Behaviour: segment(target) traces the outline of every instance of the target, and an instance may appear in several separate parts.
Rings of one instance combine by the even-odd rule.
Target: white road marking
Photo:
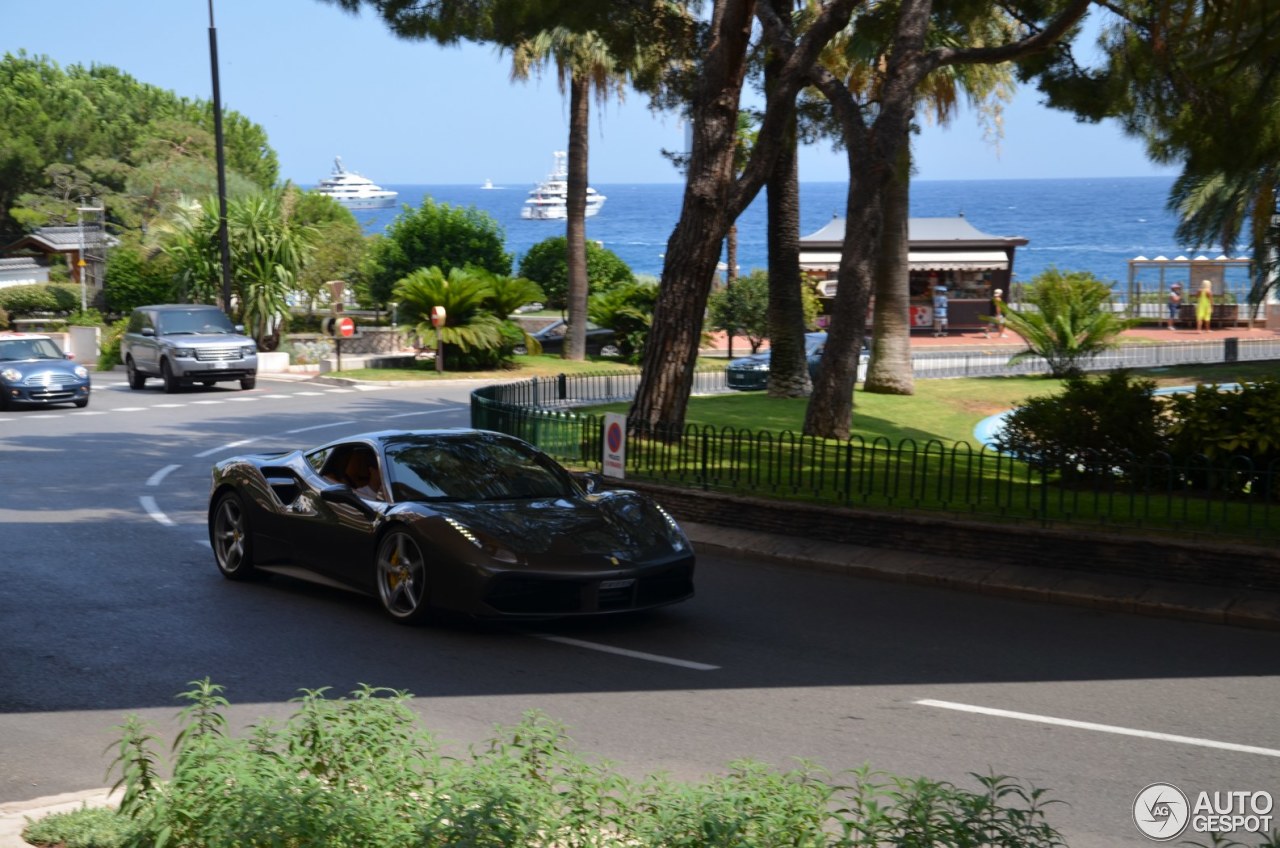
[[[364,392],[381,391],[386,389],[387,387],[375,385],[358,385],[354,387],[357,391]]]
[[[463,411],[462,407],[457,408],[422,410],[418,411],[403,413],[387,416],[386,420],[390,420],[395,419],[413,416],[428,415],[449,412],[454,412]]]
[[[27,420],[42,419],[56,418],[61,416],[53,414],[43,413],[45,414],[35,414],[24,416]]]
[[[103,415],[108,414],[106,411],[96,410],[77,411],[77,416],[80,417],[98,415]]]
[[[190,402],[194,405],[215,405],[220,404],[224,401],[218,400],[199,400]]]
[[[264,399],[287,399],[293,396],[289,394],[267,394],[259,396]]]
[[[285,435],[290,435],[337,426],[355,423],[351,421],[338,421],[334,422],[285,431]]]
[[[250,438],[230,443],[204,451],[195,455],[195,458],[204,458],[219,452],[240,447],[244,445],[249,444],[257,440],[256,438]]]
[[[121,407],[116,409],[112,411],[119,412],[124,412],[145,411],[147,407]]]
[[[146,482],[146,486],[158,486],[167,475],[182,466],[175,464],[171,464],[153,474]]]
[[[1093,731],[1109,733],[1244,753],[1275,757],[1280,757],[1280,750],[1200,738],[1183,736],[1143,730],[1005,710],[938,700],[923,699],[913,702],[920,705],[965,712]]]
[[[229,402],[253,402],[259,400],[259,397],[251,396],[247,397],[243,396],[225,398]]]
[[[155,404],[153,408],[167,409],[176,408],[180,408],[184,406],[184,404],[174,403],[163,403],[161,404]]]
[[[695,662],[637,651],[550,634],[538,633],[531,633],[535,637],[545,640],[596,651],[702,671],[718,670],[719,666]]]
[[[325,393],[352,393],[355,391],[353,389],[345,388],[333,388],[325,390]]]
[[[298,396],[319,396],[323,394],[322,392],[312,391],[301,391],[294,393]]]
[[[150,496],[143,496],[139,498],[142,508],[148,513],[148,515],[159,523],[165,526],[174,526],[174,522],[165,515],[159,508],[154,498]]]

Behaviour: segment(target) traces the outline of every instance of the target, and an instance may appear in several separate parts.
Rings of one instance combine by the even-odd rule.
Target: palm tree
[[[1039,356],[1045,359],[1053,376],[1061,377],[1081,373],[1083,363],[1100,353],[1115,346],[1118,335],[1124,330],[1139,323],[1138,319],[1122,319],[1111,307],[1111,287],[1087,272],[1064,272],[1051,268],[1034,278],[1024,297],[1031,309],[1005,308],[1006,326],[1024,339],[1029,347],[1009,358],[1011,364],[1032,356]]]
[[[422,339],[434,338],[435,330],[430,321],[431,310],[437,306],[445,307],[446,323],[439,329],[441,341],[465,351],[496,349],[502,344],[501,321],[485,307],[493,292],[487,272],[473,267],[452,268],[447,277],[438,266],[412,272],[397,283],[394,290],[394,296],[408,322],[416,324],[415,330]]]
[[[568,328],[562,356],[567,359],[584,360],[586,353],[587,300],[589,291],[586,258],[585,217],[588,176],[588,137],[590,96],[593,90],[601,105],[611,91],[621,96],[624,78],[603,39],[591,32],[579,33],[560,27],[543,31],[511,48],[513,58],[512,75],[513,79],[527,79],[534,70],[554,62],[561,91],[569,88],[570,114],[568,154],[566,239],[568,278],[567,294]]]

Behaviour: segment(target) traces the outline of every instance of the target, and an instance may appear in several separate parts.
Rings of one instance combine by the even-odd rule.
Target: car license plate
[[[604,590],[624,588],[631,586],[636,581],[633,579],[622,579],[618,580],[610,580],[602,581],[600,585],[600,589]]]
[[[224,361],[217,361],[211,364],[214,369],[224,369],[228,368],[228,363]]]

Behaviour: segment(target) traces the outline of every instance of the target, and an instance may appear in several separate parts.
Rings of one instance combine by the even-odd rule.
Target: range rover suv
[[[196,383],[212,387],[216,382],[239,381],[242,390],[252,389],[256,385],[257,347],[254,340],[243,335],[243,326],[233,325],[227,315],[215,306],[194,304],[142,306],[134,310],[121,344],[121,354],[127,369],[129,386],[133,389],[143,389],[149,376],[161,378],[166,393],[174,393],[184,386]]]

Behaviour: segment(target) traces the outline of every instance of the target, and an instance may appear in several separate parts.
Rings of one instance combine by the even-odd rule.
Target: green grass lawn
[[[856,391],[852,434],[869,442],[882,437],[895,445],[906,438],[922,443],[935,439],[948,446],[961,442],[974,443],[974,426],[984,418],[1013,408],[1032,397],[1057,394],[1063,382],[1054,378],[1017,376],[916,380],[914,396],[882,395]],[[738,429],[801,432],[808,399],[770,398],[762,391],[690,398],[685,423]],[[1182,366],[1135,370],[1135,374],[1155,381],[1161,387],[1203,383],[1232,383],[1280,375],[1280,362],[1248,362]],[[612,404],[583,410],[591,412],[626,412],[627,404]]]

